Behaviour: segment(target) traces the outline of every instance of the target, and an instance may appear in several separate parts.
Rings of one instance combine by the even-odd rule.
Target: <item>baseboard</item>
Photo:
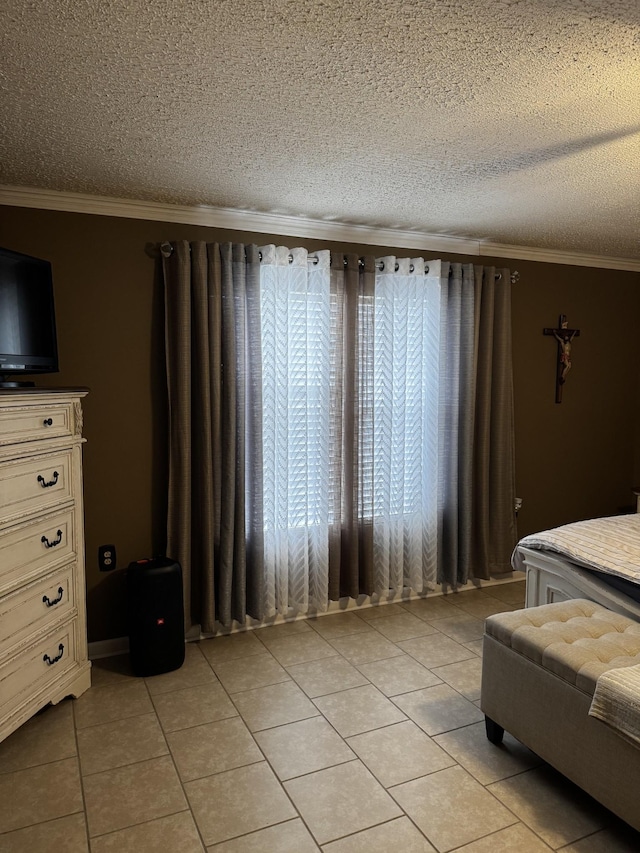
[[[425,597],[408,589],[398,593],[390,592],[387,597],[375,596],[361,596],[357,601],[347,597],[330,603],[326,611],[309,614],[314,618],[352,610],[360,611],[367,608],[392,603],[396,603]],[[310,617],[302,613],[289,616],[279,615],[272,619],[259,621],[248,618],[245,625],[234,623],[232,629],[217,625],[214,634],[202,634],[199,624],[192,627],[185,638],[187,643],[208,637],[237,633],[292,621],[306,619]],[[88,644],[89,658],[93,660],[118,655],[127,654],[129,650],[129,637],[120,637]],[[525,579],[525,572],[514,571],[501,576],[497,576],[489,580],[473,580],[466,585],[469,589],[488,588]],[[430,592],[429,597],[463,594],[466,590],[461,588],[456,592],[444,592],[440,590]]]
[[[101,641],[90,642],[88,645],[88,655],[90,660],[94,660],[128,653],[129,649],[129,637],[120,637]]]

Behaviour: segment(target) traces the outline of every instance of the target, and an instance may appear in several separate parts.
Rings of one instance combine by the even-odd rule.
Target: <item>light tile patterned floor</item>
[[[507,735],[501,749],[488,743],[479,706],[483,620],[486,615],[523,606],[524,585],[520,582],[301,621],[188,645],[185,665],[178,671],[143,680],[131,677],[126,656],[94,662],[92,689],[82,697],[44,710],[0,745],[0,853],[204,853],[385,853],[400,849],[405,853],[542,853],[553,849],[571,853],[623,853],[640,850],[640,837]]]

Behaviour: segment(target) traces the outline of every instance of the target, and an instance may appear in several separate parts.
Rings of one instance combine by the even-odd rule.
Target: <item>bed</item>
[[[578,598],[587,598],[611,610],[640,621],[640,514],[630,514],[577,522],[527,536],[520,540],[513,553],[512,568],[526,573],[526,607]]]

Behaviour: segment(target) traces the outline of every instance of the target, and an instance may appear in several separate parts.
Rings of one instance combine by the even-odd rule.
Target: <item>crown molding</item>
[[[538,262],[630,271],[640,271],[640,260],[605,256],[601,256],[535,248],[487,242],[480,242],[479,247],[479,255],[483,257],[499,257]]]
[[[478,255],[479,241],[394,229],[382,228],[284,215],[210,206],[184,206],[46,190],[18,187],[0,186],[0,204],[72,212],[147,220],[161,221],[251,232],[402,248],[473,255]]]
[[[24,187],[0,185],[0,204],[4,205],[145,220],[160,221],[250,232],[408,249],[423,251],[452,253],[482,257],[502,257],[511,259],[631,271],[640,271],[640,260],[583,254],[510,245],[400,229],[384,228],[276,214],[201,205],[185,206]]]

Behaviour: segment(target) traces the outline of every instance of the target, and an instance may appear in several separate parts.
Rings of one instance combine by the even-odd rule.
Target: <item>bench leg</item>
[[[498,745],[502,743],[504,733],[504,729],[488,717],[485,714],[485,720],[486,734],[489,741],[494,744]]]

